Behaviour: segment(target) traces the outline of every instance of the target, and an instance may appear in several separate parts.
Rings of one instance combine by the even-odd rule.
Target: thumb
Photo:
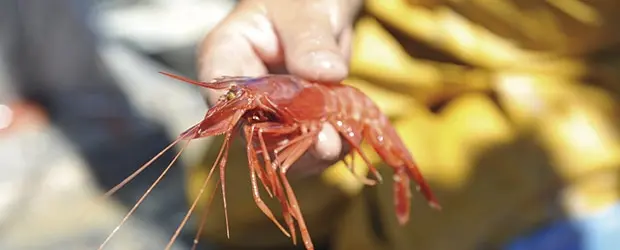
[[[270,17],[280,40],[285,57],[287,70],[291,73],[312,81],[329,82],[339,82],[347,76],[348,72],[345,57],[342,53],[342,49],[338,45],[336,38],[340,30],[335,27],[332,22],[333,17],[325,9],[331,8],[323,1],[288,1],[292,6],[274,6],[274,11]]]

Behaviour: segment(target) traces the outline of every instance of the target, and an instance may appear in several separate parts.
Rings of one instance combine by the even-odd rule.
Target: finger
[[[340,136],[336,130],[330,125],[325,124],[317,139],[318,139],[314,146],[312,147],[295,162],[288,172],[288,173],[297,178],[302,178],[319,174],[321,173],[334,164],[343,159],[348,151],[348,147],[342,147]]]
[[[243,25],[231,22],[229,23],[223,23],[206,37],[201,45],[198,55],[198,76],[201,81],[209,81],[217,77],[224,76],[258,76],[266,73],[266,69],[262,61],[255,52],[251,44],[242,34],[236,32],[243,29]],[[211,105],[221,96],[223,91],[216,91],[203,88],[203,92],[206,96]]]
[[[352,48],[353,28],[350,26],[346,26],[343,30],[340,35],[338,40],[339,46],[341,53],[342,54],[346,64],[349,65],[352,52]]]
[[[342,143],[339,134],[334,127],[328,124],[323,124],[323,128],[319,134],[317,140],[315,144],[311,149],[311,153],[317,158],[323,161],[333,161],[337,160],[341,157],[342,151]]]
[[[269,16],[280,39],[286,62],[286,66],[289,72],[309,80],[325,82],[339,82],[347,76],[348,70],[345,60],[336,40],[337,34],[340,32],[336,28],[329,12],[329,5],[326,5],[324,1],[288,1],[286,5],[276,6],[270,6],[272,10]]]

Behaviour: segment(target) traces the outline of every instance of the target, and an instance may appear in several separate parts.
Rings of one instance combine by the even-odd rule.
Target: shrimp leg
[[[254,137],[253,133],[257,130],[255,125],[249,126],[245,125],[243,129],[244,129],[245,137],[247,142],[247,146],[246,150],[248,155],[248,160],[251,160],[250,157],[258,162],[258,159],[255,157],[260,153],[253,147],[254,141]],[[260,167],[260,164],[257,163],[257,168],[253,170],[255,170],[258,176],[258,177],[269,196],[273,198],[273,182],[270,178],[268,183],[267,177]],[[252,156],[248,150],[253,150]]]
[[[365,153],[363,153],[360,147],[363,138],[362,135],[362,126],[355,126],[356,122],[354,121],[342,121],[337,119],[333,119],[329,122],[349,144],[353,150],[359,154],[362,159],[366,164],[371,172],[375,175],[375,177],[380,184],[383,179],[381,175],[368,158]],[[372,182],[371,185],[375,185]]]
[[[346,160],[346,157],[342,159],[343,162],[354,176],[359,181],[364,184],[367,185],[371,186],[376,185],[376,181],[369,179],[370,178],[360,176],[355,173],[354,162],[355,156],[355,152],[351,152],[350,154],[351,156],[351,160],[350,162]]]
[[[298,129],[296,126],[285,127],[280,124],[266,122],[264,123],[256,124],[258,131],[259,144],[261,145],[261,150],[266,163],[265,167],[274,174],[273,177],[272,187],[274,192],[281,204],[283,216],[289,228],[293,243],[296,244],[296,232],[293,219],[294,213],[291,216],[291,207],[274,171],[277,167],[277,162],[271,162],[270,156],[269,156],[263,134],[278,135],[286,134],[294,132]],[[279,150],[276,149],[274,153],[277,157]],[[291,141],[295,141],[298,137]]]
[[[428,201],[430,206],[436,209],[442,209],[430,189],[430,187],[424,179],[408,150],[397,134],[395,130],[389,123],[385,117],[381,123],[365,125],[363,132],[365,137],[384,161],[394,169],[394,199],[399,224],[405,224],[409,219],[411,191],[409,180],[413,179],[418,183],[418,188]]]
[[[257,171],[261,171],[260,166],[256,157],[256,152],[252,146],[253,144],[254,132],[256,125],[248,126],[244,128],[246,133],[247,143],[246,150],[247,152],[251,183],[253,195],[255,202],[261,211],[270,219],[275,223],[280,230],[288,237],[291,236],[275,218],[272,212],[269,208],[264,202],[260,196],[257,180]],[[266,180],[260,180],[264,183]],[[270,183],[273,185],[276,183]]]
[[[304,138],[299,140],[289,142],[289,143],[280,156],[283,156],[282,162],[279,166],[279,174],[294,212],[295,217],[298,221],[300,230],[305,247],[309,250],[313,250],[314,248],[313,244],[301,211],[297,198],[286,176],[287,171],[292,165],[295,162],[306,152],[315,141],[320,130],[317,128],[305,133],[297,138]]]

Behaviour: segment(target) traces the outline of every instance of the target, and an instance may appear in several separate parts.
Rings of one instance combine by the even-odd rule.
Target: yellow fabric
[[[617,71],[620,61],[614,57],[590,57],[594,52],[608,49],[620,40],[614,24],[620,23],[620,1],[535,0],[523,1],[495,0],[367,0],[367,11],[356,24],[350,79],[346,83],[363,89],[393,120],[395,126],[416,159],[444,209],[441,213],[430,209],[419,194],[414,195],[410,223],[402,227],[396,222],[392,198],[391,169],[381,166],[385,184],[365,188],[340,163],[316,177],[293,182],[313,239],[317,245],[331,237],[332,249],[406,249],[461,250],[497,247],[558,215],[547,212],[555,203],[565,214],[580,214],[602,208],[618,201],[620,164],[620,141],[617,118],[620,75]],[[218,192],[211,207],[205,237],[233,250],[243,246],[261,246],[265,249],[292,249],[292,243],[257,208],[251,195],[245,151],[238,141],[230,153],[226,180],[231,239],[226,239],[221,198]],[[222,143],[215,143],[206,155],[204,165],[193,168],[189,176],[189,200],[193,201]],[[278,206],[263,191],[263,197],[280,219]],[[368,172],[357,160],[356,167],[362,175]],[[596,77],[596,84],[581,80]],[[377,165],[381,162],[374,154],[370,154]]]

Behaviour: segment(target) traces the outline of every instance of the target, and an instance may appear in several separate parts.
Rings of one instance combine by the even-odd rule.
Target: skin
[[[362,5],[362,0],[242,0],[231,13],[214,28],[202,41],[198,55],[199,77],[200,81],[209,81],[218,76],[258,76],[270,73],[284,73],[293,74],[311,81],[316,81],[326,84],[338,84],[348,75],[348,64],[350,56],[353,20]],[[327,167],[344,156],[341,139],[333,127],[325,125],[314,147],[290,169],[292,173],[298,172],[315,173]],[[223,93],[204,89],[207,101],[211,104]]]

